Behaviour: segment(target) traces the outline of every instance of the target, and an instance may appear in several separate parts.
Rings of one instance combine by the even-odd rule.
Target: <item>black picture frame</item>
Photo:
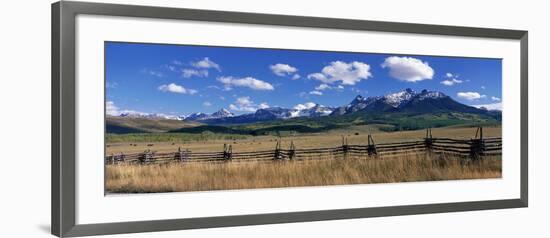
[[[51,203],[51,233],[60,237],[65,237],[142,232],[268,224],[359,218],[451,212],[528,207],[528,31],[420,24],[326,18],[263,14],[142,6],[62,1],[51,4],[52,22],[51,47],[52,73],[51,77],[52,97],[52,129],[51,180],[52,184]],[[475,37],[519,40],[521,47],[521,80],[521,167],[520,198],[515,199],[431,204],[330,210],[210,217],[93,224],[76,224],[75,184],[75,137],[75,20],[79,14],[185,20],[252,24],[352,30]]]

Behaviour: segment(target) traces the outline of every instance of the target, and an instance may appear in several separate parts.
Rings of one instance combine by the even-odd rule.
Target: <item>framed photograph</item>
[[[63,237],[343,219],[478,210],[527,207],[527,82],[527,31],[230,12],[62,1],[52,5],[52,234]]]

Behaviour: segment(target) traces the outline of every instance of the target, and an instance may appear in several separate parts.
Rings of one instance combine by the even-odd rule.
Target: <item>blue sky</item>
[[[185,115],[196,112],[210,113],[225,107],[236,114],[249,113],[259,108],[280,106],[291,108],[311,102],[329,106],[339,106],[347,104],[357,95],[370,96],[377,96],[410,88],[417,91],[425,89],[443,92],[459,102],[469,105],[485,105],[496,108],[500,108],[502,81],[501,59],[474,58],[362,53],[244,48],[106,42],[106,83],[107,113],[113,115],[124,112],[161,113],[171,115]]]

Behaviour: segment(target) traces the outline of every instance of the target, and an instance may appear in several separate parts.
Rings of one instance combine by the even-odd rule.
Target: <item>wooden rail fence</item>
[[[247,152],[233,152],[232,145],[224,144],[223,151],[217,152],[193,152],[187,149],[178,148],[176,152],[161,153],[149,150],[140,153],[128,154],[123,153],[113,154],[106,156],[106,164],[131,163],[138,163],[142,164],[174,162],[213,162],[274,160],[278,161],[287,160],[301,160],[331,158],[379,158],[404,155],[416,153],[437,154],[447,154],[469,159],[476,160],[481,159],[486,156],[494,156],[501,155],[502,151],[502,138],[492,137],[483,137],[483,127],[478,127],[474,138],[468,139],[436,138],[432,137],[431,129],[427,129],[424,140],[391,143],[375,144],[374,139],[371,135],[368,135],[367,143],[362,145],[352,145],[348,144],[347,137],[342,137],[342,145],[337,147],[297,149],[292,140],[288,149],[282,148],[280,139],[277,141],[274,150],[270,150]]]

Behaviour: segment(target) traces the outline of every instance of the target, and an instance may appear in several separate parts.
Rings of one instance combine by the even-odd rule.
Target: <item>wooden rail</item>
[[[233,146],[225,144],[222,152],[193,152],[187,149],[178,148],[177,152],[159,153],[149,150],[140,153],[128,154],[120,153],[106,156],[106,164],[131,163],[148,164],[155,163],[178,162],[186,163],[189,162],[213,162],[236,161],[260,161],[273,160],[277,161],[290,160],[301,160],[341,158],[341,159],[356,158],[379,158],[417,153],[436,154],[446,154],[474,160],[482,159],[486,156],[497,156],[502,154],[502,138],[491,137],[487,138],[483,138],[483,128],[479,127],[474,138],[470,139],[436,138],[432,137],[431,129],[426,129],[426,136],[423,140],[391,143],[375,144],[373,137],[368,135],[367,143],[362,145],[349,145],[346,137],[342,137],[342,145],[337,147],[319,148],[297,149],[292,140],[288,149],[282,148],[280,139],[277,141],[274,150],[270,150],[246,152],[233,152]]]

